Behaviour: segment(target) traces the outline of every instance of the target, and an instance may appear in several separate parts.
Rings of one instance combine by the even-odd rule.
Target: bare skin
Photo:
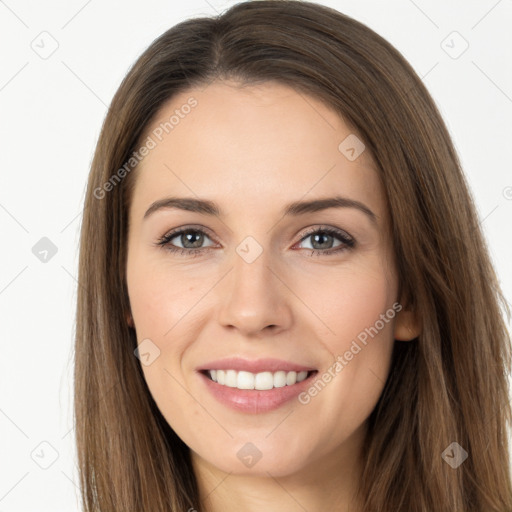
[[[366,421],[377,402],[389,372],[394,339],[411,340],[418,335],[418,326],[407,308],[392,309],[400,301],[385,198],[368,149],[352,161],[337,146],[354,132],[324,103],[276,83],[241,87],[231,82],[214,82],[204,89],[191,89],[171,98],[145,132],[147,136],[193,96],[198,104],[152,149],[139,166],[130,213],[127,278],[132,316],[127,320],[136,328],[138,343],[150,338],[161,354],[143,370],[150,391],[166,420],[190,449],[204,509],[210,512],[248,511],[310,512],[330,510],[359,512],[362,506],[353,499],[363,463],[360,455],[366,429]],[[227,407],[210,394],[197,368],[212,360],[236,356],[251,360],[272,357],[317,368],[317,379],[333,368],[336,358],[350,350],[351,344],[365,329],[382,324],[378,330],[326,385],[306,403],[294,399],[272,411],[250,414]],[[287,203],[339,196],[362,203],[376,218],[355,207],[347,206],[287,217],[281,212]],[[172,208],[160,208],[144,218],[144,214],[154,202],[172,196],[213,200],[223,212],[218,216]],[[156,244],[161,237],[182,226],[205,232],[200,253],[190,254],[195,239],[177,235],[169,242],[181,252],[174,253]],[[236,453],[249,442],[262,454],[258,462],[249,468]],[[236,249],[249,237],[253,240],[244,248],[262,253],[249,264]],[[344,238],[322,233],[324,227],[337,229]]]

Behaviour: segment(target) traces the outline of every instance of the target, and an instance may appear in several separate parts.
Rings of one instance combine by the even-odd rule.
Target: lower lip
[[[307,378],[300,382],[289,386],[288,385],[278,388],[273,388],[269,390],[243,390],[219,384],[200,372],[199,375],[205,383],[208,389],[219,402],[237,411],[256,414],[275,410],[282,406],[296,397],[310,385],[317,372],[313,372]]]

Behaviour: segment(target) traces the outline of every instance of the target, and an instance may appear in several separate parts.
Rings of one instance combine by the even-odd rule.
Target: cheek
[[[331,355],[331,359],[318,375],[317,379],[299,400],[310,410],[310,414],[326,424],[334,427],[332,434],[337,439],[342,430],[346,437],[365,421],[378,401],[388,375],[394,342],[393,333],[394,319],[400,307],[396,301],[396,287],[388,272],[376,266],[375,271],[355,272],[324,280],[321,295],[311,293],[307,294],[307,304],[318,314],[326,328],[325,333],[321,338],[324,349]],[[340,420],[333,422],[333,417]]]
[[[180,368],[182,357],[190,341],[185,333],[190,321],[194,322],[194,305],[199,300],[201,289],[190,282],[181,278],[179,272],[166,272],[147,262],[137,268],[134,259],[127,273],[127,283],[131,309],[135,325],[139,350],[150,354],[149,360],[141,359],[141,367],[149,390],[158,407],[170,424],[176,421],[176,404],[186,404],[188,421],[194,413],[193,403],[183,387],[185,383]]]
[[[371,264],[353,266],[349,269],[345,270],[326,272],[300,280],[296,280],[295,290],[308,306],[311,311],[320,320],[317,324],[323,326],[321,339],[332,355],[342,353],[349,348],[350,342],[359,335],[364,338],[364,332],[372,327],[379,320],[377,327],[384,337],[389,336],[389,328],[394,316],[393,311],[391,318],[383,324],[380,320],[380,315],[385,313],[392,306],[396,299],[397,287],[395,282],[386,266],[377,259]]]
[[[153,263],[149,256],[145,259],[134,257],[129,262],[127,273],[127,281],[130,304],[135,326],[138,345],[145,343],[151,354],[151,363],[146,365],[141,358],[142,367],[148,386],[158,404],[168,396],[169,387],[179,391],[184,383],[181,366],[183,355],[196,337],[190,335],[191,327],[199,324],[200,304],[201,299],[212,285],[202,276],[171,270],[159,263]]]
[[[172,337],[172,332],[175,326],[190,314],[196,301],[194,291],[197,287],[190,279],[184,280],[179,272],[167,272],[163,269],[151,264],[151,262],[139,265],[133,259],[132,266],[128,267],[127,278],[128,291],[131,309],[135,324],[138,339],[151,338],[159,339],[161,343]]]

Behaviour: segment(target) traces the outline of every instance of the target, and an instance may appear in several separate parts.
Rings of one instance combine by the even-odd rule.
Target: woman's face
[[[144,375],[151,394],[169,424],[191,450],[195,464],[239,474],[285,476],[315,467],[330,470],[343,461],[355,461],[363,438],[365,422],[379,398],[388,374],[394,338],[405,339],[406,312],[398,313],[397,282],[384,195],[369,152],[336,113],[317,100],[275,83],[239,88],[231,82],[215,82],[204,89],[190,89],[165,104],[142,138],[148,149],[137,170],[137,177],[130,213],[127,271],[128,291]],[[216,369],[215,377],[224,384],[211,380],[202,370]],[[337,198],[324,207],[314,202]],[[166,202],[170,197],[188,202]],[[167,234],[167,245],[157,245]]]

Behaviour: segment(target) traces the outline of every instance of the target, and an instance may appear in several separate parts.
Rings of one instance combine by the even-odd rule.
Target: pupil
[[[332,237],[331,235],[325,234],[315,234],[313,238],[313,247],[316,248],[330,248],[328,247],[324,247],[326,243],[324,242],[325,243],[320,242],[320,245],[323,247],[315,247],[316,239],[320,237],[320,238],[323,237],[329,239],[333,238]]]
[[[192,248],[194,248],[201,247],[203,241],[203,237],[204,235],[200,233],[196,233],[190,232],[182,235],[182,243],[184,247],[191,248],[191,247],[186,244],[191,240],[188,239],[192,238],[197,237],[199,238],[194,243],[192,240]]]

